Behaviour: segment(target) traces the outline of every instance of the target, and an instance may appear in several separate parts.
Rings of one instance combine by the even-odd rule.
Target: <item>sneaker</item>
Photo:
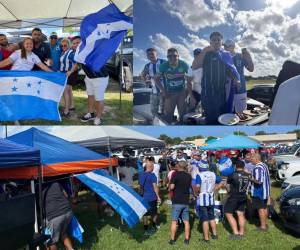
[[[210,241],[205,239],[200,239],[201,242],[202,240],[202,242],[207,244],[211,242]]]
[[[170,245],[174,245],[175,244],[175,240],[171,240],[168,242]]]
[[[228,240],[241,240],[242,238],[240,235],[232,234],[231,235],[230,234],[228,238],[230,239]]]
[[[189,239],[185,239],[184,242],[185,245],[189,245]]]
[[[94,120],[94,125],[102,125],[102,121],[101,118],[95,117]]]
[[[62,114],[62,117],[67,118],[67,119],[70,118],[71,115],[70,112],[65,113],[64,111]]]
[[[95,118],[94,113],[89,113],[85,114],[84,116],[82,116],[80,120],[83,122],[87,122],[91,120],[94,120]]]
[[[211,237],[213,240],[217,240],[218,239],[218,235],[211,235]]]

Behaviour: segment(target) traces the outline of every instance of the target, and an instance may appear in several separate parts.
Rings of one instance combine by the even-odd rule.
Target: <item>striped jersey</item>
[[[61,72],[65,72],[70,71],[75,63],[76,63],[74,59],[75,51],[73,49],[69,49],[68,51],[63,52],[60,58],[60,70]]]
[[[166,61],[163,59],[157,59],[156,63],[154,63],[150,62],[146,64],[143,70],[144,75],[148,76],[150,77],[153,91],[154,94],[157,94],[159,92],[155,84],[154,77],[158,72],[160,64],[164,63]]]
[[[215,201],[214,197],[214,193],[215,185],[216,184],[220,183],[222,181],[220,177],[221,176],[216,176],[214,172],[209,171],[205,171],[199,173],[196,178],[196,185],[200,187],[200,191],[199,195],[198,202],[197,202],[199,206],[210,206],[214,205],[214,201]]]
[[[252,173],[252,177],[259,182],[261,183],[259,184],[255,184],[257,183],[252,182],[251,187],[251,195],[252,197],[256,197],[262,200],[267,200],[270,195],[270,176],[268,167],[263,163],[261,162],[254,166]]]
[[[194,159],[192,159],[190,163],[191,167],[192,165],[191,175],[193,184],[194,186],[197,175],[201,172],[199,172],[199,166],[201,162],[201,161],[202,160],[198,161]]]

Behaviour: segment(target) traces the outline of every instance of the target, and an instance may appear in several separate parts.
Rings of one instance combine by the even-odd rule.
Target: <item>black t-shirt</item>
[[[173,204],[180,204],[187,205],[189,204],[189,200],[191,183],[192,180],[190,174],[187,173],[183,171],[177,171],[176,174],[171,180],[171,184],[175,184],[175,186],[173,198],[172,200]]]
[[[43,41],[37,49],[34,45],[34,47],[32,51],[34,53],[38,56],[44,64],[47,59],[51,59],[51,53],[50,46],[46,43],[44,42]],[[36,64],[32,70],[40,70],[40,69]]]
[[[104,65],[100,70],[96,72],[97,71],[94,71],[85,65],[83,64],[81,64],[81,66],[83,70],[87,76],[87,77],[91,79],[103,77],[107,77],[109,75],[108,72],[107,66]]]
[[[168,163],[169,162],[167,158],[160,158],[158,162],[160,165],[160,172],[165,171],[167,171],[168,167],[167,169]]]
[[[47,219],[50,220],[54,218],[62,215],[70,211],[72,211],[71,208],[70,204],[68,200],[64,195],[62,186],[59,183],[56,182],[52,183],[48,186],[44,188],[42,192],[43,196],[43,206],[45,213]]]
[[[233,198],[246,198],[247,189],[249,185],[249,177],[245,172],[241,171],[235,171],[234,173],[228,176],[227,183],[230,184],[230,197]]]

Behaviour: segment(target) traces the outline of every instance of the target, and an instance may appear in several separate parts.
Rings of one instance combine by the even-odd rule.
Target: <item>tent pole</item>
[[[124,64],[123,59],[123,43],[122,41],[120,48],[120,65],[121,75],[121,79],[119,79],[120,85],[119,92],[120,90],[119,95],[119,109],[121,109],[122,105],[122,87],[125,82],[124,79],[124,75],[123,62]],[[125,88],[126,90],[126,85]]]
[[[40,215],[40,220],[41,232],[43,232],[45,224],[44,226],[43,214],[42,193],[42,166],[43,165],[39,164],[38,169],[38,183],[39,195],[39,199]]]
[[[35,222],[34,226],[35,230],[35,233],[38,233],[39,232],[38,227],[37,213],[37,209],[36,202],[35,203]],[[31,191],[34,195],[35,193],[35,186],[34,179],[32,179],[31,182]],[[38,250],[41,248],[37,247],[36,249]]]

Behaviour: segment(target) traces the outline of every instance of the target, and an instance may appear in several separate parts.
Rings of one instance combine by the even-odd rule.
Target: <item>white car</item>
[[[291,177],[287,179],[282,183],[281,188],[284,190],[286,190],[293,187],[300,186],[300,175],[296,175],[296,176]]]
[[[277,176],[280,180],[284,180],[293,176],[295,176],[300,175],[300,146],[294,145],[296,147],[292,147],[292,149],[291,154],[279,155],[273,157],[275,158],[277,165]]]

